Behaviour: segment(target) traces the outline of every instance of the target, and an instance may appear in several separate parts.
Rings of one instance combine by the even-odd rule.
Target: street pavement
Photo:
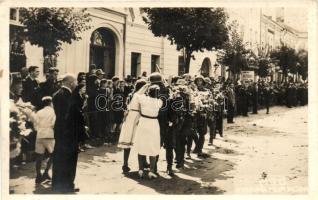
[[[206,159],[198,159],[194,153],[191,160],[186,160],[185,170],[176,170],[176,176],[171,177],[166,174],[165,150],[161,150],[158,166],[160,176],[157,180],[139,179],[137,174],[138,166],[136,152],[132,149],[129,162],[131,171],[127,176],[123,175],[121,169],[123,156],[123,152],[114,145],[104,145],[80,153],[75,183],[80,189],[79,194],[303,194],[307,194],[308,152],[307,118],[308,106],[289,109],[285,107],[272,107],[269,115],[265,114],[266,110],[261,110],[257,116],[251,114],[247,117],[237,117],[234,124],[228,124],[224,120],[224,138],[217,136],[213,146],[208,146],[208,133],[206,137],[204,151],[212,156]],[[10,186],[10,193],[15,194],[43,194],[51,193],[49,181],[35,187],[35,163],[28,163],[11,173]]]

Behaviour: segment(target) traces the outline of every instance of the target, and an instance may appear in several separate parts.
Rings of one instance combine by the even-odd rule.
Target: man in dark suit
[[[47,80],[44,82],[40,83],[41,97],[48,96],[52,96],[59,88],[57,81],[57,79],[59,71],[57,68],[50,68],[49,71]]]
[[[234,123],[233,118],[234,118],[235,104],[236,102],[234,88],[234,84],[229,85],[226,89],[227,106],[228,108],[227,119],[227,123]]]
[[[259,94],[258,83],[253,83],[252,94],[252,98],[253,110],[253,114],[257,114],[258,112],[258,98]]]
[[[36,66],[30,66],[28,70],[29,72],[29,76],[23,81],[23,85],[22,98],[24,102],[31,102],[31,104],[37,107],[39,107],[40,103],[40,89],[38,81],[36,79],[38,78],[39,74],[39,68]]]
[[[62,81],[62,85],[61,89],[56,92],[53,96],[53,103],[56,116],[56,120],[54,128],[55,148],[54,146],[53,160],[52,187],[53,191],[64,193],[73,193],[79,191],[79,189],[75,189],[74,185],[74,181],[76,172],[77,159],[78,155],[78,148],[76,148],[78,141],[73,138],[77,138],[73,136],[71,131],[68,131],[68,124],[67,120],[70,113],[70,109],[72,93],[76,86],[76,78],[71,75],[66,75]]]

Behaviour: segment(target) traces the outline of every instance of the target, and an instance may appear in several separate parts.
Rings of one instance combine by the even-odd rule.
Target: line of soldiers
[[[242,83],[238,80],[236,86],[233,85],[232,88],[234,87],[236,100],[236,115],[248,116],[248,112],[252,111],[253,114],[257,114],[259,108],[266,108],[266,112],[268,115],[270,106],[275,105],[285,105],[290,108],[293,107],[306,105],[308,102],[308,82],[295,82],[291,81],[282,83],[272,82],[266,82],[262,80],[257,81],[259,82],[254,82],[250,81]]]

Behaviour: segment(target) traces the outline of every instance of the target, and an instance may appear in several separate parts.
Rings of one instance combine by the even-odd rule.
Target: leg
[[[171,147],[167,148],[166,149],[166,155],[167,167],[167,171],[168,175],[173,176],[174,174],[172,169],[173,161],[173,148],[169,148]]]
[[[211,123],[209,126],[209,145],[213,145],[213,141],[214,137],[213,139],[214,136],[213,127]]]
[[[186,143],[186,137],[184,135],[180,135],[178,139],[177,146],[177,153],[178,151],[177,158],[177,166],[175,167],[179,168],[183,168],[184,162],[185,147]]]
[[[35,164],[36,172],[36,180],[35,180],[37,184],[42,182],[43,178],[42,180],[41,167],[41,166],[44,155],[42,154],[38,154],[36,160],[36,166]]]
[[[147,158],[143,155],[138,154],[138,160],[139,170],[142,170],[143,172],[144,168],[144,164],[146,159]]]
[[[187,154],[189,157],[191,150],[193,141],[193,137],[192,136],[188,136],[186,137],[186,141],[187,145],[186,143],[187,149]]]
[[[124,156],[124,163],[122,167],[123,173],[126,173],[130,171],[130,168],[128,166],[128,161],[130,153],[131,148],[130,150],[130,148],[126,148],[125,150],[124,148],[124,154],[123,152]]]
[[[156,158],[155,163],[154,172],[157,173],[158,169],[157,168],[157,164],[159,160],[159,155],[158,155],[154,158]]]
[[[50,154],[49,157],[45,171],[43,175],[44,178],[47,179],[51,179],[48,174],[49,169],[50,170],[52,163],[52,154]]]
[[[151,156],[149,157],[150,161],[150,172],[148,173],[148,177],[149,179],[156,178],[157,178],[156,171],[157,160],[158,156]]]
[[[149,157],[150,161],[150,171],[154,173],[155,173],[156,166],[157,162],[157,156],[151,156]]]

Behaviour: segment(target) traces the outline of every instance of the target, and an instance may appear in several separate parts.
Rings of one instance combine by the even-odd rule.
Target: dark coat
[[[36,81],[38,80],[33,80],[29,77],[27,77],[22,83],[23,87],[22,96],[23,101],[26,102],[31,102],[31,104],[37,107],[39,106],[41,101],[40,94],[40,87],[38,82]]]
[[[47,80],[47,81],[40,83],[40,91],[41,97],[47,96],[51,96],[55,93],[60,89],[59,85],[55,81],[51,80]]]
[[[68,128],[67,129],[72,134],[70,134],[73,138],[74,143],[73,141],[74,148],[78,149],[77,148],[79,142],[84,142],[87,138],[88,140],[88,135],[86,134],[85,125],[86,125],[83,108],[85,100],[85,98],[81,96],[80,97],[79,90],[77,87],[72,95],[71,103],[70,108],[70,112],[67,119],[68,124]],[[77,141],[77,143],[74,142]]]
[[[74,100],[70,91],[65,88],[62,88],[53,95],[53,103],[56,116],[56,120],[54,128],[55,145],[54,150],[53,156],[52,183],[53,190],[58,191],[69,191],[74,189],[74,182],[76,171],[78,152],[77,144],[78,142],[76,131],[82,126],[78,118],[81,118],[77,109],[76,110],[77,105]]]
[[[120,90],[119,88],[114,88],[113,93],[113,100],[112,104],[111,104],[114,117],[113,116],[114,123],[120,124],[121,123],[122,123],[124,115],[124,111],[126,108],[126,104],[125,99],[124,90]]]
[[[68,116],[71,104],[71,100],[72,96],[71,92],[65,88],[62,88],[56,92],[53,96],[53,101],[54,109],[56,116],[56,120],[54,128],[54,136],[56,140],[57,144],[59,141],[63,142],[64,140],[65,135],[64,133],[67,127],[67,116]]]

